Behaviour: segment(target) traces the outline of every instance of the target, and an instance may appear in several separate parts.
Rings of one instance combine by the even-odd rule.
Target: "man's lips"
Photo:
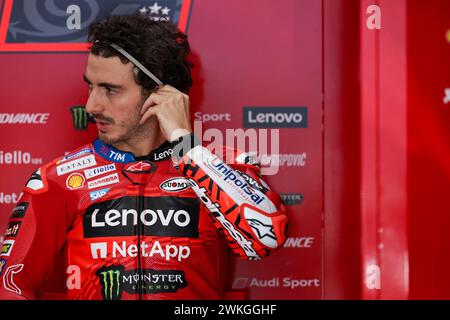
[[[97,120],[96,122],[98,129],[102,131],[107,129],[111,124],[112,123]]]

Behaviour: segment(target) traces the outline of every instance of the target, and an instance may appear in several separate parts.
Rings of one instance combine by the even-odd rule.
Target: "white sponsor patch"
[[[1,249],[0,256],[10,256],[11,251],[14,244],[15,240],[4,240],[2,244]]]
[[[68,162],[60,164],[57,168],[57,174],[58,176],[69,173],[75,171],[93,166],[97,164],[94,155],[90,155],[85,157]]]
[[[277,246],[276,236],[275,235],[271,218],[268,217],[248,207],[244,207],[244,214],[245,218],[252,229],[254,233],[263,244],[268,247],[272,248],[276,248]]]
[[[261,192],[252,188],[239,173],[234,170],[220,159],[205,148],[201,146],[196,146],[188,152],[188,155],[207,175],[239,205],[247,203],[257,207],[269,214],[277,211],[277,209],[270,199]]]
[[[106,173],[117,170],[115,164],[109,164],[103,166],[97,167],[90,169],[84,170],[85,175],[86,179],[89,179],[100,175]]]
[[[90,192],[90,197],[91,201],[93,201],[97,199],[106,195],[109,190],[109,188],[104,188],[106,189],[97,190]]]
[[[88,188],[91,189],[103,186],[114,184],[120,182],[119,177],[117,173],[115,173],[110,175],[102,177],[98,179],[88,182]]]
[[[88,153],[93,153],[93,149],[89,148],[85,148],[75,153],[69,154],[65,156],[61,159],[61,162],[65,162],[74,158],[84,155]]]
[[[173,178],[166,180],[160,184],[160,189],[161,189],[168,192],[176,192],[184,190],[189,188],[190,184],[188,180],[184,178],[180,177],[176,177],[178,178]]]

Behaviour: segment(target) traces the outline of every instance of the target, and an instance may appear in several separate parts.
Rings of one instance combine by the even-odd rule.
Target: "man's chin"
[[[98,134],[98,138],[104,143],[109,145],[113,145],[119,142],[121,140],[116,137],[114,137],[109,134],[99,131]]]

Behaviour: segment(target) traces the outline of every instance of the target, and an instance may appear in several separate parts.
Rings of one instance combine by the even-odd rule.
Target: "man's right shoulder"
[[[39,194],[47,191],[50,183],[60,186],[64,188],[66,177],[69,173],[73,173],[84,168],[92,166],[96,164],[96,155],[92,144],[87,144],[72,151],[56,158],[37,169],[30,177],[25,186],[24,190],[32,194]]]

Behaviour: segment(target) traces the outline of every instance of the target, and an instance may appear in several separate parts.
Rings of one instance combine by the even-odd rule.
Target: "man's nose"
[[[95,114],[103,112],[104,108],[102,103],[101,98],[96,90],[91,90],[85,107],[87,112],[93,114]]]

